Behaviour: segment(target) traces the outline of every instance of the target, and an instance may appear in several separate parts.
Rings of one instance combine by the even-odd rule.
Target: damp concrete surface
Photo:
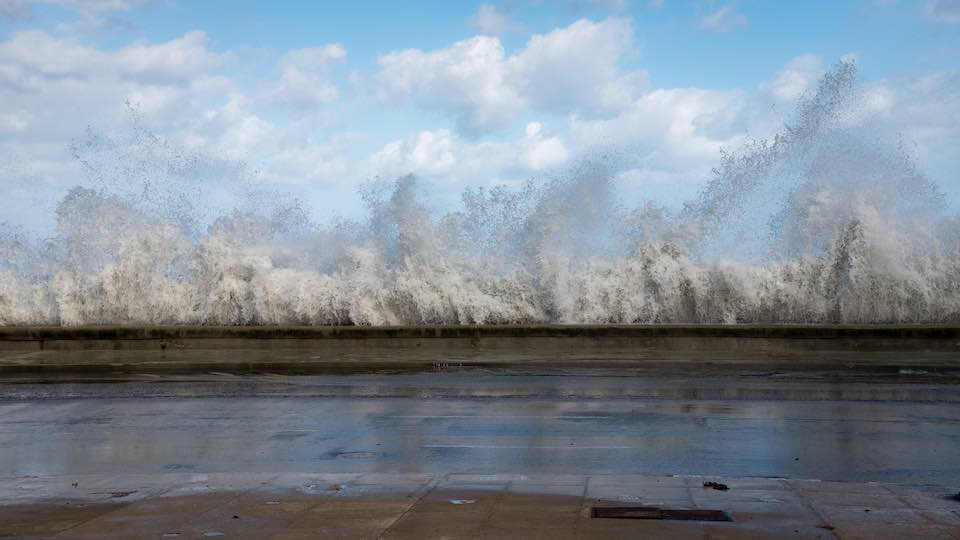
[[[189,374],[6,375],[0,381],[0,538],[380,538],[960,538],[960,503],[948,497],[960,491],[960,389],[952,371],[747,368],[733,370],[700,365],[650,369],[535,370],[445,369],[432,372],[314,375],[205,373]],[[599,505],[722,510],[733,518],[729,523],[591,518],[589,508]],[[729,491],[702,488],[706,479],[725,483]]]

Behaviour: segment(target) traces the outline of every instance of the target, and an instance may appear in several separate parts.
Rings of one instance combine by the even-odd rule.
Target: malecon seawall
[[[794,369],[853,368],[881,370],[914,369],[960,370],[960,326],[908,325],[518,325],[514,326],[419,326],[385,327],[334,326],[310,327],[284,326],[174,326],[0,327],[0,373],[107,372],[192,372],[201,371],[306,373],[441,369],[453,367],[556,368],[652,368],[665,365],[694,364],[721,367],[788,366]]]

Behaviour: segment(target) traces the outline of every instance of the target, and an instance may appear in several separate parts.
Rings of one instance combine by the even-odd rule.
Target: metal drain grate
[[[596,518],[631,519],[666,520],[697,521],[732,521],[731,517],[725,512],[718,510],[684,509],[675,509],[652,507],[630,506],[632,507],[591,507],[591,517]]]

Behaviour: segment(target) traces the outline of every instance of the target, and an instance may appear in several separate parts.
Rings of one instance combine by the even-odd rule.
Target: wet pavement
[[[703,367],[695,369],[555,371],[530,372],[475,370],[426,373],[302,376],[230,374],[105,376],[59,380],[9,375],[0,384],[0,536],[76,538],[205,538],[209,531],[236,538],[512,537],[595,538],[624,537],[759,538],[960,538],[960,503],[943,497],[960,489],[960,386],[953,374],[911,370],[881,373],[862,371],[717,370]],[[589,505],[650,504],[680,508],[714,508],[734,513],[734,523],[644,522],[589,518]],[[703,490],[702,477],[725,479],[730,491]],[[910,529],[921,534],[890,536]]]
[[[312,539],[321,538],[501,538],[588,539],[631,538],[722,539],[889,539],[920,538],[956,540],[960,537],[960,503],[931,493],[895,485],[838,483],[801,480],[709,477],[709,481],[722,484],[724,491],[706,488],[704,477],[599,475],[339,474],[198,474],[172,473],[157,475],[84,475],[0,481],[0,491],[8,500],[0,516],[0,537],[69,539],[148,538],[168,540],[218,538]],[[593,508],[641,506],[675,510],[709,510],[721,513],[729,521],[701,521],[610,519],[593,517]]]
[[[585,474],[681,474],[810,478],[841,481],[960,485],[960,405],[920,398],[942,397],[959,388],[954,383],[911,373],[881,385],[875,378],[825,379],[809,374],[795,376],[698,374],[684,378],[574,373],[550,376],[507,372],[457,372],[449,373],[300,377],[210,375],[194,379],[157,376],[151,380],[51,384],[21,383],[0,386],[6,401],[0,401],[0,476],[172,472],[338,472],[555,474],[576,471]],[[718,400],[725,388],[748,398]]]

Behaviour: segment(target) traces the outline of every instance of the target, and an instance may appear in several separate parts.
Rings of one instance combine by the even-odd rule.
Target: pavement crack
[[[592,477],[587,476],[581,493],[581,499],[580,510],[575,519],[573,537],[576,538],[580,538],[580,531],[581,521],[586,510],[590,482]]]
[[[815,506],[807,496],[802,487],[797,482],[785,481],[785,482],[797,496],[801,503],[815,515],[820,521],[819,527],[825,532],[831,535],[831,537],[837,540],[840,538],[836,533],[834,527],[827,520],[824,516]]]
[[[448,474],[435,477],[427,483],[427,487],[423,491],[400,515],[378,534],[377,538],[380,539],[385,537],[394,526],[398,523],[418,504],[427,496],[433,492],[443,480],[450,475]]]

